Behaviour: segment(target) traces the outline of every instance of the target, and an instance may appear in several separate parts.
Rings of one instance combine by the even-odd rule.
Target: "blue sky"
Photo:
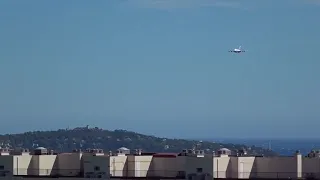
[[[314,0],[169,0],[143,0],[71,1],[17,1],[1,0],[0,5],[0,118],[3,123],[0,127],[2,133],[12,133],[30,130],[43,130],[90,125],[110,129],[121,128],[154,135],[174,137],[309,137],[316,136],[320,122],[320,70],[319,52],[320,42],[320,1]],[[227,51],[241,45],[247,52],[243,54],[232,54]]]

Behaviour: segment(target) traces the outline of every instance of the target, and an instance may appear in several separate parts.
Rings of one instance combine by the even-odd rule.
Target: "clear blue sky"
[[[110,129],[121,128],[160,136],[179,137],[308,137],[317,135],[320,124],[320,60],[319,52],[320,44],[320,1],[288,0],[116,0],[86,1],[82,0],[58,1],[21,1],[1,0],[0,5],[0,105],[1,133],[21,132],[29,130],[43,130],[90,125]],[[227,51],[240,45],[249,52],[242,54],[232,54]]]

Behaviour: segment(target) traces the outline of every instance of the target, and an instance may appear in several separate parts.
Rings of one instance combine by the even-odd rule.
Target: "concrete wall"
[[[38,177],[34,178],[28,177],[0,177],[0,180],[25,180],[23,179],[30,180],[52,180],[52,178],[44,177]],[[64,180],[103,180],[100,178],[84,178],[80,177],[76,178],[68,177],[64,177],[60,178],[55,178],[53,179]],[[127,178],[124,180],[136,180],[138,179],[132,178]],[[160,180],[179,180],[177,179],[169,179],[165,178],[167,179],[157,179]],[[112,180],[122,180],[124,179],[118,178],[112,178]],[[147,178],[143,179],[145,178],[138,178],[141,180],[148,180]]]
[[[128,177],[147,177],[149,174],[149,177],[151,172],[151,174],[154,172],[149,171],[150,166],[153,158],[151,157],[153,156],[137,156],[131,155],[127,157],[128,173]]]
[[[1,171],[0,175],[2,176],[7,175],[5,176],[9,176],[13,175],[14,167],[13,160],[13,156],[7,155],[5,156],[0,156],[0,173]]]
[[[214,177],[217,178],[249,178],[251,174],[255,158],[256,157],[233,157],[223,156],[221,157],[215,157],[213,158],[214,164]]]
[[[294,178],[301,177],[302,170],[301,156],[296,156],[292,157],[213,157],[214,165],[214,177],[217,178],[286,178],[290,177]]]
[[[297,168],[298,170],[297,163],[297,158],[295,157],[256,157],[253,166],[253,170],[251,173],[251,177],[266,178],[289,178],[287,177],[297,178]]]
[[[110,157],[110,174],[114,176],[139,177],[175,177],[179,175],[179,171],[186,171],[187,168],[190,173],[196,173],[197,168],[202,168],[204,172],[209,173],[207,174],[213,175],[213,165],[212,156],[204,158],[198,157],[179,156],[175,157],[163,157],[143,156],[139,156],[130,155],[126,156],[114,156]]]
[[[17,155],[13,156],[13,167],[14,169],[13,168],[14,175],[28,175],[28,170],[31,162],[32,156],[33,155]]]
[[[302,160],[302,171],[304,176],[313,176],[320,179],[320,158],[315,158],[303,157]]]
[[[255,162],[255,157],[231,157],[230,160],[231,165],[231,169],[228,170],[227,177],[233,178],[237,178],[246,179],[251,177],[251,174],[253,170],[254,160]]]
[[[84,171],[87,173],[97,173],[110,172],[112,176],[137,177],[150,177],[154,176],[163,177],[173,177],[177,176],[179,171],[184,171],[188,174],[203,174],[207,173],[216,178],[297,178],[306,176],[308,173],[320,178],[320,158],[302,158],[301,156],[287,157],[211,157],[213,156],[197,157],[186,156],[170,157],[136,156],[131,155],[127,156],[110,156],[102,156],[82,155],[82,161],[80,153],[49,155],[30,155],[0,156],[0,173],[8,172],[7,175],[54,175],[75,176]],[[99,165],[100,171],[93,168]],[[201,173],[199,172],[199,168],[202,168]],[[110,173],[105,173],[106,177]]]
[[[233,169],[237,169],[236,168],[232,168],[231,165],[230,161],[230,157],[226,156],[222,156],[224,157],[213,157],[213,169],[214,167],[213,174],[214,178],[224,178],[229,177],[231,176],[227,174]]]
[[[81,161],[82,153],[61,153],[63,154],[58,154],[57,158],[57,162],[58,174],[62,176],[76,176],[81,174]]]
[[[189,156],[179,156],[178,159],[185,159],[184,169],[185,169],[187,179],[190,179],[190,177],[194,177],[191,179],[197,179],[198,176],[201,176],[207,174],[209,174],[205,177],[212,180],[213,174],[213,168],[214,164],[213,157],[211,156],[199,157],[193,156],[195,157]]]
[[[89,178],[109,178],[110,176],[110,166],[109,168],[110,162],[110,157],[105,155],[99,156],[87,155],[83,155],[82,157],[84,173],[84,177]]]
[[[183,170],[180,164],[180,167],[175,157],[171,158],[172,157],[163,157],[143,156],[139,156],[130,155],[126,156],[110,156],[110,174],[114,176],[141,177],[149,177],[153,176],[164,177],[172,177],[177,175],[178,169]]]
[[[53,180],[53,179],[53,178],[47,177],[33,177],[35,178],[31,177],[0,177],[0,180]],[[75,177],[58,177],[60,178],[55,178],[54,179],[63,180],[103,180],[100,178],[91,178]],[[131,179],[127,179],[125,180],[129,180]],[[117,179],[112,179],[115,180]],[[118,180],[120,180],[119,178]]]
[[[32,156],[30,155],[8,155],[4,156],[0,156],[0,166],[4,168],[0,168],[0,170],[1,172],[6,174],[7,175],[27,175],[31,160]],[[6,172],[8,173],[5,173]]]
[[[118,177],[127,176],[128,169],[127,162],[127,156],[111,156],[110,159],[110,172],[111,176],[113,176]]]
[[[153,157],[150,166],[148,176],[167,177],[173,177],[177,175],[178,171],[184,171],[184,169],[181,163],[179,163],[178,159],[175,157]]]
[[[33,155],[31,159],[28,171],[28,175],[43,176],[56,175],[58,167],[54,165],[56,165],[56,161],[57,155]]]
[[[57,174],[57,170],[58,168],[56,163],[57,155],[42,155],[38,156],[32,156],[37,158],[34,159],[39,162],[37,167],[33,167],[33,169],[39,169],[39,176],[44,176],[55,175]]]

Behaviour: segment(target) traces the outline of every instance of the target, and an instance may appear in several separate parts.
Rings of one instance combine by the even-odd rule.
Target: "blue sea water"
[[[320,150],[320,139],[235,139],[230,138],[224,139],[215,139],[209,138],[211,139],[201,139],[215,142],[228,143],[238,144],[242,144],[250,146],[255,145],[253,146],[262,147],[268,149],[270,148],[281,155],[288,156],[292,155],[298,150],[304,155],[308,154],[311,150]]]

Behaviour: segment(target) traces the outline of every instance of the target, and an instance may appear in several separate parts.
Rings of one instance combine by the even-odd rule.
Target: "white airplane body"
[[[233,50],[231,50],[228,52],[237,53],[246,52],[243,50],[241,50],[241,46],[238,46],[240,47]]]

